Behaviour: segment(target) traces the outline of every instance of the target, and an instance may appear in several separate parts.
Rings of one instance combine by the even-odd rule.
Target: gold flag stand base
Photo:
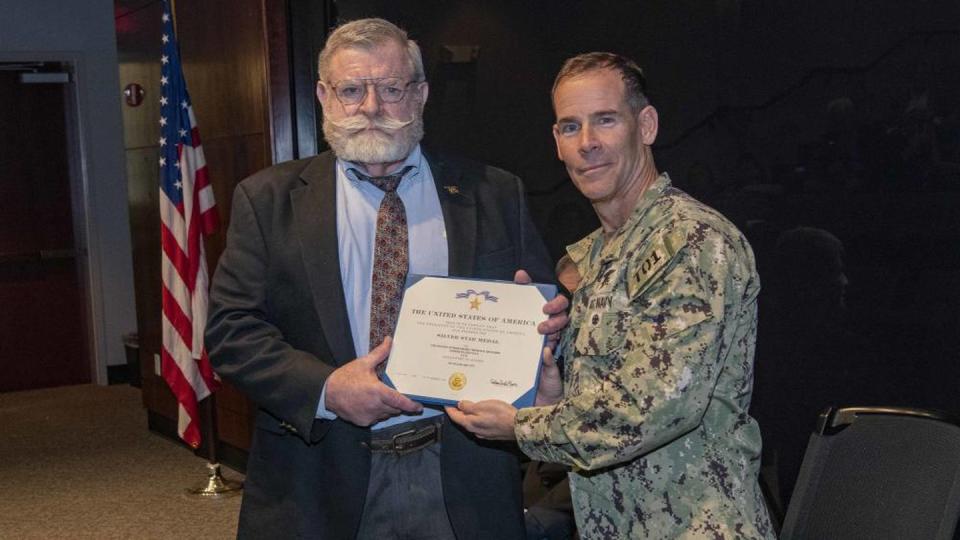
[[[209,474],[207,480],[201,485],[195,488],[186,490],[188,494],[194,496],[202,498],[217,499],[235,496],[241,493],[242,489],[242,483],[235,481],[226,479],[222,476],[219,463],[207,463],[208,471]]]

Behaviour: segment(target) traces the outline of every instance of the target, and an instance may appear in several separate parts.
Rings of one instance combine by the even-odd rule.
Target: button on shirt
[[[368,353],[374,344],[369,343],[371,284],[377,213],[385,193],[371,183],[357,179],[355,171],[363,169],[357,164],[337,159],[336,166],[337,228],[341,275],[348,316],[356,354],[360,357]],[[418,145],[396,170],[411,166],[396,191],[403,202],[407,217],[410,261],[409,274],[448,275],[448,253],[445,227],[439,198],[430,168]],[[423,413],[417,416],[400,415],[374,425],[373,430],[408,421],[442,414],[441,410],[425,407]],[[326,389],[324,385],[317,413],[318,418],[333,419],[337,416],[325,408]]]

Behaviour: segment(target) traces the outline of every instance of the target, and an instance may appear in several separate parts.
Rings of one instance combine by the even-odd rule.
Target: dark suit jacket
[[[287,162],[262,171],[241,182],[235,190],[227,243],[212,280],[206,347],[217,372],[260,406],[248,464],[239,536],[246,538],[353,538],[357,530],[368,484],[370,455],[360,444],[369,440],[369,430],[341,420],[328,421],[314,418],[323,385],[333,369],[355,358],[339,268],[335,202],[335,157],[329,152],[311,159]],[[465,160],[427,156],[438,190],[448,237],[449,275],[511,280],[516,269],[525,268],[536,281],[552,281],[549,256],[530,219],[519,179],[501,170]],[[443,430],[442,477],[447,511],[459,539],[521,538],[524,534],[518,461],[511,447],[481,443],[447,421]]]

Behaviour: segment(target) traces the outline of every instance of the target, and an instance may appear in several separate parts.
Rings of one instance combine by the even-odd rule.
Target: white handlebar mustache
[[[372,128],[390,131],[395,131],[408,126],[414,122],[414,118],[404,121],[382,116],[378,116],[374,118],[370,118],[362,114],[343,118],[339,120],[327,118],[327,121],[338,128],[348,131],[354,132]]]

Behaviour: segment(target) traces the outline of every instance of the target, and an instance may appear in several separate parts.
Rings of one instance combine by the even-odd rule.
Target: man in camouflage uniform
[[[591,201],[603,227],[567,249],[583,280],[574,296],[570,324],[560,344],[565,367],[561,384],[552,356],[547,350],[535,407],[518,410],[500,401],[466,402],[447,410],[453,419],[482,438],[518,440],[521,449],[533,459],[570,465],[573,502],[582,538],[775,538],[757,480],[761,443],[757,424],[747,413],[751,398],[759,284],[753,253],[744,236],[721,215],[673,187],[668,176],[657,171],[651,150],[658,128],[658,115],[645,96],[642,72],[632,61],[609,53],[592,53],[569,59],[557,77],[552,93],[557,120],[554,131],[558,152],[576,186]]]

